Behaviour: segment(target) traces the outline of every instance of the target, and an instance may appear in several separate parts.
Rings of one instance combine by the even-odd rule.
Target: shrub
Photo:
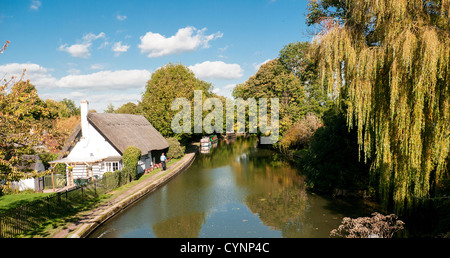
[[[128,146],[123,155],[123,160],[124,168],[127,168],[131,178],[133,180],[137,179],[137,166],[139,159],[140,161],[141,154],[141,150],[136,147],[132,146]]]
[[[103,184],[105,188],[110,190],[115,188],[117,185],[115,178],[115,176],[113,172],[107,172],[103,174],[102,179],[102,184]]]
[[[110,190],[117,188],[121,186],[130,182],[130,172],[128,168],[123,168],[122,170],[113,172],[107,172],[103,174],[102,179],[102,183],[104,187]]]
[[[327,110],[323,117],[324,125],[316,130],[311,140],[308,150],[303,153],[298,162],[300,164],[302,172],[307,177],[308,185],[316,191],[331,194],[337,189],[342,189],[351,194],[362,193],[369,190],[370,179],[369,174],[369,165],[364,162],[364,157],[360,156],[357,140],[356,130],[354,129],[349,132],[346,123],[346,118],[344,113],[338,107]]]
[[[337,236],[349,238],[371,238],[375,237],[382,238],[391,238],[398,231],[403,229],[405,224],[402,220],[397,220],[397,216],[395,214],[385,215],[376,212],[372,213],[372,217],[361,217],[354,219],[347,217],[343,218],[342,223],[338,228],[331,231],[330,234],[332,236]]]
[[[119,183],[120,181],[120,185],[123,185],[128,183],[132,180],[136,179],[135,175],[132,174],[132,169],[128,168],[129,167],[125,167],[120,171],[116,171],[120,176]],[[137,171],[136,174],[137,176]]]
[[[298,149],[299,148],[307,148],[315,131],[322,126],[320,119],[314,114],[308,113],[305,117],[292,126],[286,133],[280,141],[280,151],[285,152],[290,148]]]
[[[175,138],[173,137],[165,139],[168,141],[169,145],[169,150],[167,153],[167,158],[174,159],[180,158],[184,155],[185,151],[185,147],[181,145],[179,141]]]

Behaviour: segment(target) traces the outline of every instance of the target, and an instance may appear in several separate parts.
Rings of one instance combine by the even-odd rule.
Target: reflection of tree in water
[[[284,237],[295,237],[308,235],[308,232],[312,230],[312,225],[306,224],[304,220],[305,212],[307,208],[307,196],[304,181],[304,177],[299,175],[298,171],[285,162],[279,161],[270,150],[259,150],[249,152],[246,156],[243,156],[239,163],[235,162],[232,165],[236,174],[236,182],[241,185],[246,185],[250,187],[251,192],[246,199],[246,204],[252,212],[259,215],[259,217],[264,224],[276,230],[281,230]]]
[[[153,226],[153,231],[156,237],[161,238],[198,238],[202,225],[205,220],[205,213],[198,213],[194,212],[186,215],[176,217],[157,223]]]
[[[231,144],[227,144],[220,140],[217,147],[211,149],[210,153],[204,154],[200,154],[197,156],[193,167],[204,169],[210,169],[229,165],[237,159],[242,153],[246,153],[254,149],[257,141],[256,137],[244,138],[238,137],[235,142]]]
[[[306,224],[304,220],[305,212],[307,208],[307,203],[306,194],[302,189],[286,188],[274,192],[251,195],[246,198],[246,204],[253,213],[258,214],[259,217],[264,224],[276,230],[281,230],[283,237],[292,237],[307,236],[312,229],[312,225]]]

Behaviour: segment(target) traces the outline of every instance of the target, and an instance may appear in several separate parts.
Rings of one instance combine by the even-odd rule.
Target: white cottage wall
[[[108,157],[120,157],[121,155],[93,126],[89,124],[86,119],[86,123],[82,123],[82,127],[86,128],[82,131],[83,135],[79,142],[76,143],[76,144],[67,157],[68,159],[79,160],[89,160],[100,159]],[[73,177],[74,179],[87,177],[87,165],[76,165],[73,169]],[[94,175],[101,177],[105,171],[99,168],[102,165],[94,163],[92,164]]]
[[[82,138],[74,147],[67,157],[73,159],[81,159],[85,158],[87,160],[91,160],[95,158],[102,158],[114,156],[121,156],[121,154],[108,142],[105,139],[94,127],[90,126],[88,133],[89,137]]]

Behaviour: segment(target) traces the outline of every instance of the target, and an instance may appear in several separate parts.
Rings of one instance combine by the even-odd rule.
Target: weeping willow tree
[[[449,108],[450,94],[450,0],[445,0],[325,0],[309,2],[308,23],[322,26],[315,39],[315,49],[319,64],[320,76],[323,85],[328,85],[329,91],[339,96],[347,104],[347,121],[350,128],[357,127],[358,141],[365,158],[372,161],[372,175],[379,180],[379,190],[381,202],[385,208],[391,207],[399,214],[403,214],[430,196],[433,187],[448,170],[450,135],[450,112]]]

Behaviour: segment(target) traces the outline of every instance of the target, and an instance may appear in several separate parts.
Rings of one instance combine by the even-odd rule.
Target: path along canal
[[[222,141],[207,154],[199,154],[190,168],[180,174],[158,190],[150,194],[97,228],[89,237],[102,238],[191,237],[233,238],[274,237],[329,237],[330,231],[339,226],[343,217],[369,216],[373,212],[362,205],[332,198],[325,198],[308,192],[305,187],[304,178],[297,169],[284,162],[279,161],[272,150],[256,148],[256,140],[239,138],[235,142],[228,144]]]

